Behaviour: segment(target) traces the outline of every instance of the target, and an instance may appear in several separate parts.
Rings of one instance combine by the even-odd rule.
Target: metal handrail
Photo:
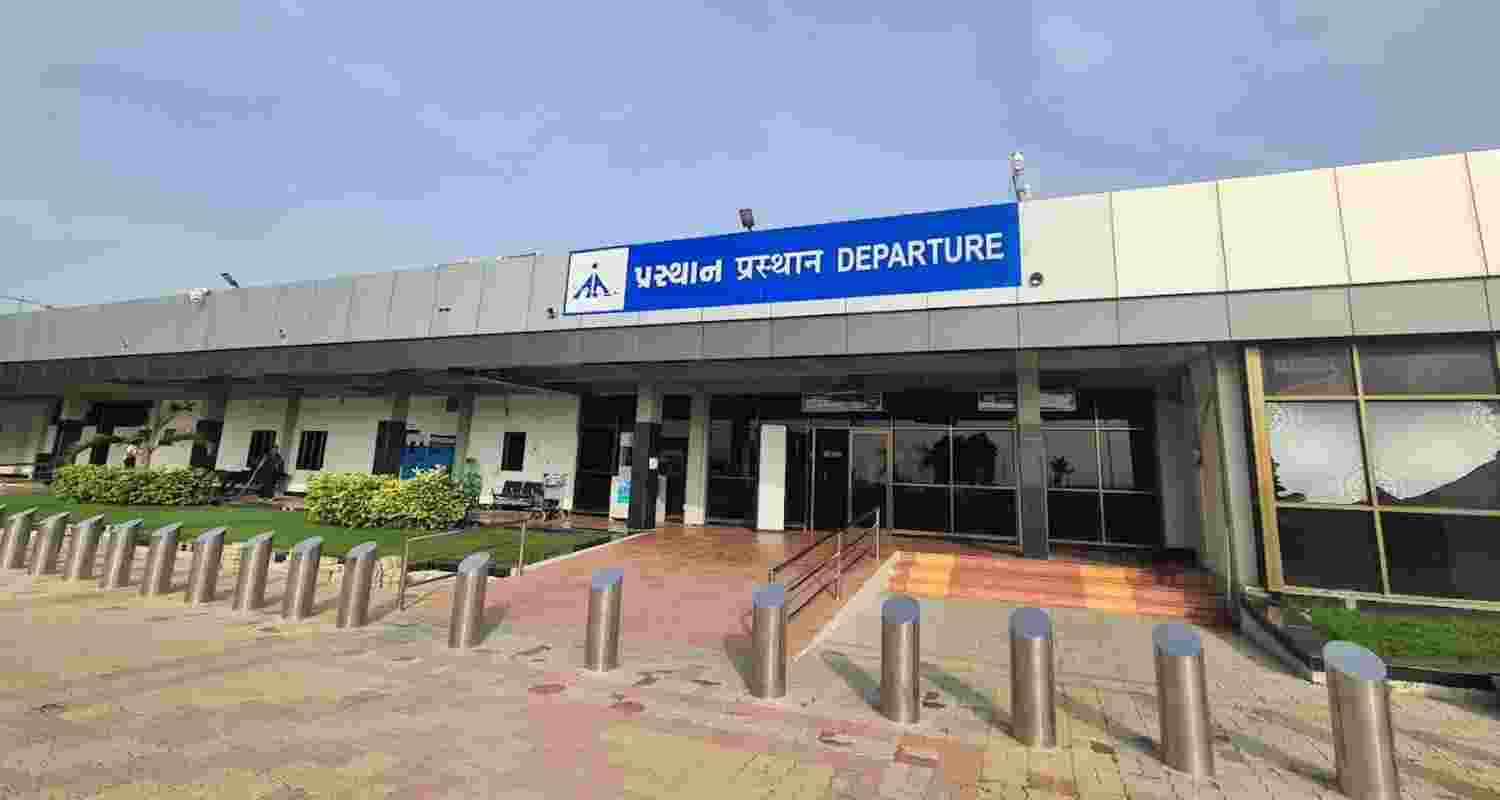
[[[768,572],[768,583],[775,583],[780,572],[832,539],[837,539],[835,552],[786,587],[786,591],[790,594],[803,586],[816,575],[823,572],[831,565],[835,566],[835,576],[833,586],[835,598],[841,598],[843,573],[846,566],[845,552],[855,548],[868,537],[874,535],[873,549],[875,558],[879,561],[881,519],[880,508],[859,516],[850,525],[823,536],[790,558],[770,568]],[[873,525],[846,544],[844,540],[845,533],[860,526],[862,522],[873,517]],[[789,620],[802,610],[817,597],[818,592],[814,592],[811,596],[788,613]],[[863,556],[862,552],[853,560],[857,561]],[[823,584],[819,589],[826,588],[827,584]]]
[[[408,575],[410,545],[414,542],[443,538],[474,532],[466,529],[456,529],[443,532],[410,537],[404,541],[402,559],[398,587],[398,610],[404,610],[404,596],[407,589],[422,585],[455,577],[456,573],[438,576],[415,582],[410,581]],[[523,568],[528,526],[528,519],[524,518],[520,520],[520,543],[514,575],[520,575]]]

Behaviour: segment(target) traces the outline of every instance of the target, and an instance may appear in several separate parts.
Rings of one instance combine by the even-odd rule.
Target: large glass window
[[[1013,430],[977,430],[973,431],[955,430],[953,434],[954,450],[954,483],[960,485],[989,486],[1015,486],[1015,444]]]
[[[1400,337],[1352,342],[1284,345],[1248,349],[1248,367],[1260,370],[1259,388],[1252,383],[1256,440],[1269,446],[1255,453],[1261,464],[1262,521],[1267,561],[1280,566],[1281,588],[1336,589],[1401,596],[1500,601],[1500,582],[1493,580],[1500,563],[1500,387],[1497,383],[1497,349],[1493,337]]]
[[[756,397],[716,396],[710,399],[709,452],[709,476],[707,514],[710,519],[726,523],[747,524],[753,521],[756,513],[756,491],[759,460],[759,425]]]
[[[1154,434],[1154,398],[1152,392],[1140,390],[1079,391],[1077,412],[1043,412],[1043,436],[1047,457],[1047,494],[1049,537],[1058,541],[1150,546],[1161,545],[1162,533]]]
[[[949,483],[950,467],[951,434],[947,428],[937,429],[898,429],[895,433],[894,474],[896,483],[943,484]]]

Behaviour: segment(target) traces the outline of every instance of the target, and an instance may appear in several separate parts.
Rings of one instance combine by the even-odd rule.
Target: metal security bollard
[[[1338,785],[1341,792],[1354,800],[1398,800],[1401,796],[1390,704],[1388,673],[1385,663],[1371,651],[1350,642],[1334,641],[1325,645],[1323,651],[1334,739]]]
[[[619,666],[619,647],[623,570],[619,568],[605,568],[596,570],[592,578],[589,597],[585,647],[585,665],[587,669],[598,672],[613,670]]]
[[[38,509],[32,508],[20,512],[9,517],[3,549],[0,549],[0,567],[7,569],[24,569],[31,536],[32,521]]]
[[[1152,634],[1157,685],[1160,743],[1163,761],[1172,769],[1198,777],[1214,776],[1213,731],[1209,708],[1202,642],[1198,633],[1180,622],[1156,625]]]
[[[466,556],[458,566],[452,604],[448,644],[450,648],[470,648],[476,646],[482,638],[484,602],[493,555],[488,551],[479,551]]]
[[[1056,748],[1055,672],[1052,625],[1049,614],[1044,609],[1027,607],[1011,613],[1009,625],[1011,670],[1012,735],[1025,746],[1036,748]]]
[[[37,576],[52,574],[57,571],[57,561],[62,549],[63,540],[72,517],[70,512],[62,512],[48,517],[42,522],[34,556],[30,566],[30,575]]]
[[[288,568],[281,612],[283,618],[292,621],[300,621],[311,616],[316,592],[317,571],[320,564],[322,537],[314,536],[306,539],[293,546],[288,557]]]
[[[272,551],[272,542],[275,532],[264,532],[241,544],[239,568],[231,605],[232,611],[253,612],[265,606],[265,591]]]
[[[782,584],[773,583],[760,586],[753,592],[752,647],[752,657],[750,695],[762,699],[783,697],[787,692],[786,611],[786,591]]]
[[[98,580],[98,587],[106,591],[125,587],[129,585],[137,535],[144,525],[144,520],[135,519],[111,527],[107,544],[104,568]]]
[[[345,558],[336,623],[338,628],[357,628],[367,625],[377,547],[377,543],[372,541],[360,544],[349,551]]]
[[[102,515],[96,515],[77,523],[70,541],[65,559],[64,578],[71,581],[86,580],[93,577],[94,563],[97,557],[100,538],[104,528]]]
[[[180,523],[173,523],[155,530],[152,535],[147,557],[146,570],[138,590],[139,596],[148,597],[164,595],[170,592],[181,526]]]
[[[900,723],[915,723],[919,721],[920,709],[919,661],[920,655],[920,607],[915,599],[899,594],[886,600],[882,608],[882,647],[880,701],[882,713],[890,720]]]
[[[191,605],[210,603],[215,600],[218,579],[221,566],[225,535],[228,529],[222,527],[203,532],[194,542],[187,587],[184,598],[185,602]]]

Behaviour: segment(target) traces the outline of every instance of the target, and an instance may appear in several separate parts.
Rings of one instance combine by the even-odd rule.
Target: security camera
[[[188,295],[190,302],[195,305],[200,305],[204,302],[206,298],[212,291],[206,288],[197,288],[189,290]]]

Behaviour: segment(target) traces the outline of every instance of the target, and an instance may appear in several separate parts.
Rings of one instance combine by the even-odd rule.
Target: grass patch
[[[1312,607],[1299,609],[1321,633],[1331,639],[1354,642],[1387,659],[1398,658],[1500,662],[1500,617],[1458,615],[1374,614],[1334,607]]]
[[[401,555],[406,538],[430,532],[396,529],[354,529],[310,523],[302,512],[223,506],[176,507],[172,506],[126,506],[75,503],[45,494],[0,496],[8,514],[36,507],[38,520],[54,513],[71,512],[76,520],[103,514],[107,523],[118,523],[138,518],[143,520],[145,533],[174,522],[182,524],[181,540],[187,540],[210,528],[227,527],[226,542],[242,541],[264,532],[274,531],[274,549],[285,550],[310,536],[323,536],[322,555],[340,557],[361,543],[375,540],[380,556]],[[455,563],[464,556],[481,549],[493,549],[498,565],[514,565],[519,544],[519,532],[509,528],[475,528],[462,535],[414,545],[412,556],[413,566],[420,560]],[[526,564],[575,550],[581,545],[608,538],[597,532],[567,532],[533,531],[527,537]]]
[[[492,574],[501,574],[515,565],[520,551],[521,537],[519,528],[488,527],[476,529],[458,535],[417,542],[411,546],[410,561],[412,569],[432,569],[453,570],[464,557],[479,551],[489,551],[493,557]],[[609,540],[609,534],[597,530],[578,531],[530,530],[526,535],[524,563],[530,564],[583,549]]]

